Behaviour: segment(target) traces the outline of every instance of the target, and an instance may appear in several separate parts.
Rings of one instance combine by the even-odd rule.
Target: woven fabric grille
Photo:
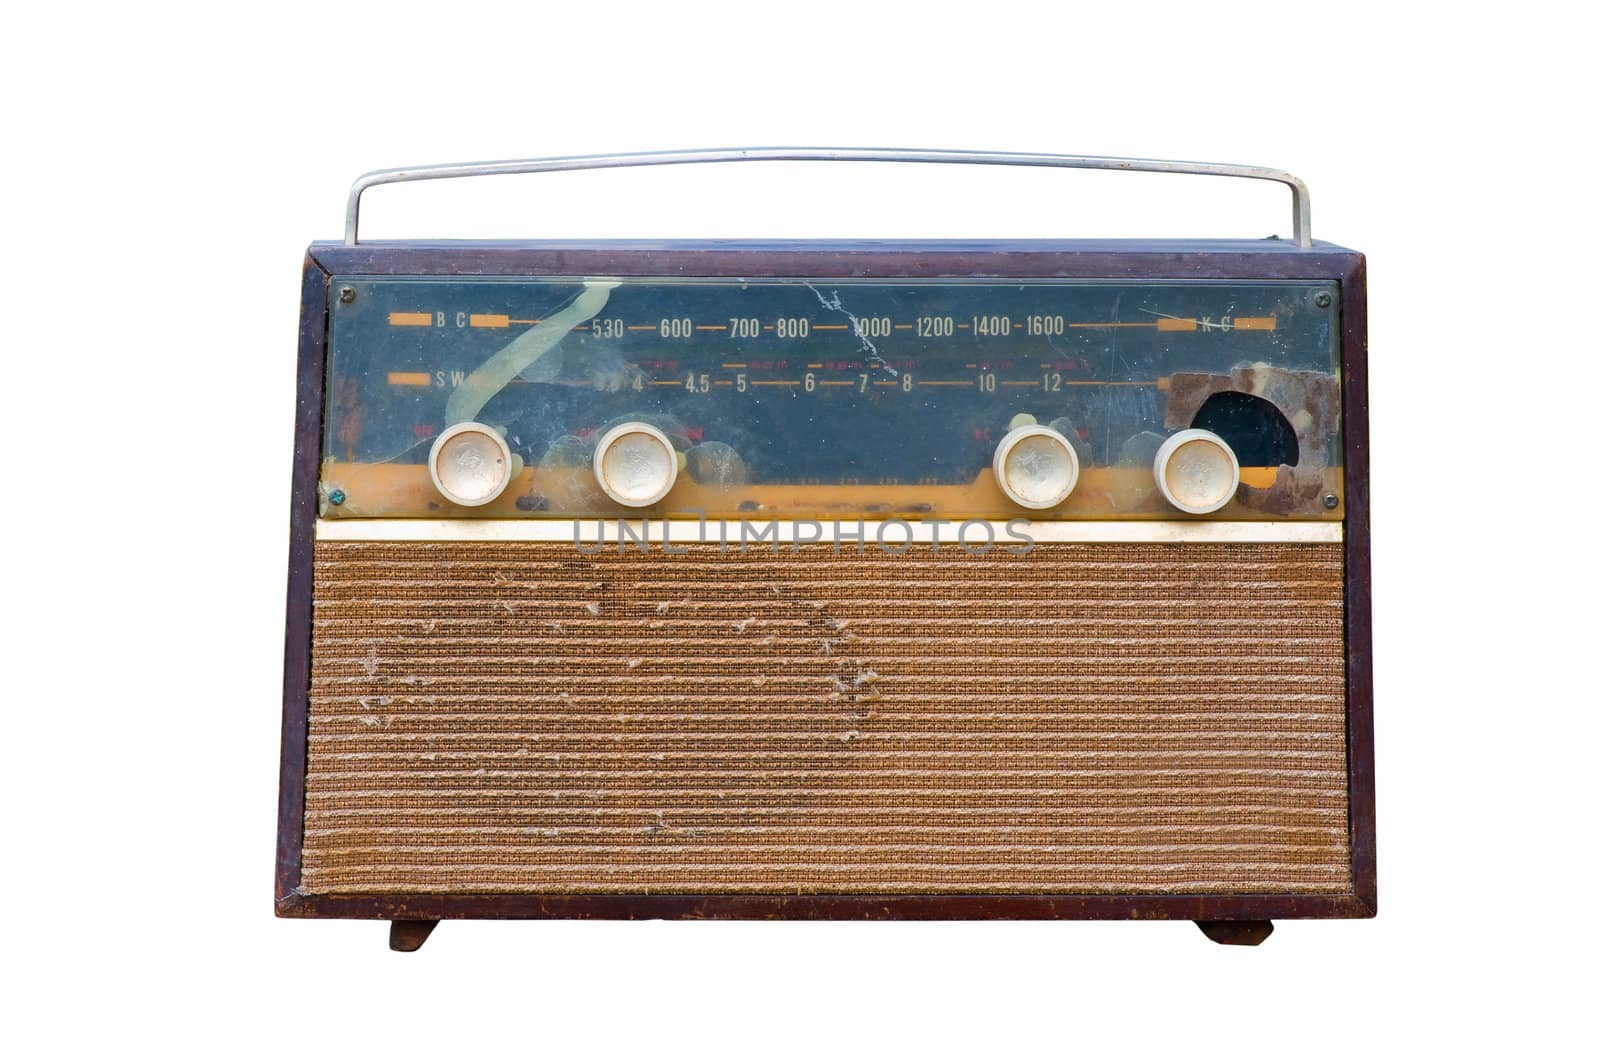
[[[1347,892],[1349,888],[1341,546],[1334,544],[1042,544],[1025,556],[918,547],[902,557],[817,546],[775,553],[579,554],[570,543],[317,543],[303,890],[313,893],[1132,893]]]

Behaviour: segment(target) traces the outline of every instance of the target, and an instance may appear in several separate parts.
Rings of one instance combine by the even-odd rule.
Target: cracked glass
[[[1334,520],[1342,518],[1341,483],[1337,285],[1292,282],[760,280],[649,278],[338,278],[332,284],[354,294],[332,302],[321,498],[323,517],[533,518],[705,514],[711,516]],[[1225,439],[1241,466],[1238,492],[1224,509],[1203,518],[1177,511],[1157,490],[1151,463],[1168,436],[1201,427]],[[994,449],[1010,430],[1029,424],[1047,426],[1071,444],[1081,473],[1069,498],[1043,512],[1020,510],[994,480]],[[650,424],[670,439],[678,465],[676,481],[661,501],[643,509],[624,508],[605,494],[594,475],[594,445],[610,428],[630,422]],[[487,506],[459,506],[442,496],[426,465],[438,434],[467,421],[488,426],[502,436],[512,457],[506,488]]]

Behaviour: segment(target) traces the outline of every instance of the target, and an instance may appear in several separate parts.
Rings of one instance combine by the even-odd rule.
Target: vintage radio
[[[1311,240],[1306,188],[1279,170],[1142,160],[899,150],[761,149],[557,159],[374,172],[353,187],[344,242],[312,244],[305,263],[291,529],[277,908],[281,916],[386,918],[395,949],[415,949],[439,919],[463,918],[1185,919],[1221,942],[1257,943],[1280,917],[1369,917],[1375,911],[1363,256]],[[1157,171],[1271,179],[1293,190],[1294,237],[1228,241],[600,242],[360,242],[360,193],[379,183],[502,173],[768,159],[968,163]]]

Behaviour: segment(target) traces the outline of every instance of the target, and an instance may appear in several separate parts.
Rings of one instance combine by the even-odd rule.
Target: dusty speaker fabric
[[[823,545],[781,551],[580,555],[570,543],[317,543],[302,889],[310,893],[1347,893],[1351,888],[1345,736],[1343,550],[1339,544],[1041,544],[1026,556],[916,547],[900,558]]]

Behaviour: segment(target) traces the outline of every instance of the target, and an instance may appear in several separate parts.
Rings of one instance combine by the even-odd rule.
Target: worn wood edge
[[[337,275],[563,276],[694,276],[852,278],[1018,277],[1141,280],[1336,280],[1349,272],[1356,253],[1327,245],[1311,249],[1237,249],[1212,245],[1151,242],[1141,249],[1138,243],[1109,247],[1031,244],[1026,241],[1009,241],[970,247],[934,247],[784,242],[758,247],[705,243],[629,245],[465,242],[456,243],[314,244],[311,251],[328,272]]]
[[[285,899],[294,897],[301,883],[309,712],[314,541],[321,448],[329,274],[309,252],[304,260],[297,368],[297,390],[290,514],[290,542],[287,583],[277,848],[274,885],[277,908],[281,912]]]
[[[1355,894],[1056,895],[958,894],[876,895],[815,894],[811,895],[737,894],[707,895],[667,894],[538,894],[309,895],[297,893],[279,899],[278,916],[296,918],[353,918],[403,920],[479,919],[637,919],[956,920],[1246,920],[1308,918],[1367,918],[1375,913]]]
[[[1368,403],[1368,348],[1365,256],[1353,255],[1341,282],[1342,338],[1342,409],[1346,475],[1345,613],[1347,774],[1349,797],[1349,833],[1353,889],[1372,916],[1377,911],[1375,808],[1374,693],[1372,672],[1370,462]]]

